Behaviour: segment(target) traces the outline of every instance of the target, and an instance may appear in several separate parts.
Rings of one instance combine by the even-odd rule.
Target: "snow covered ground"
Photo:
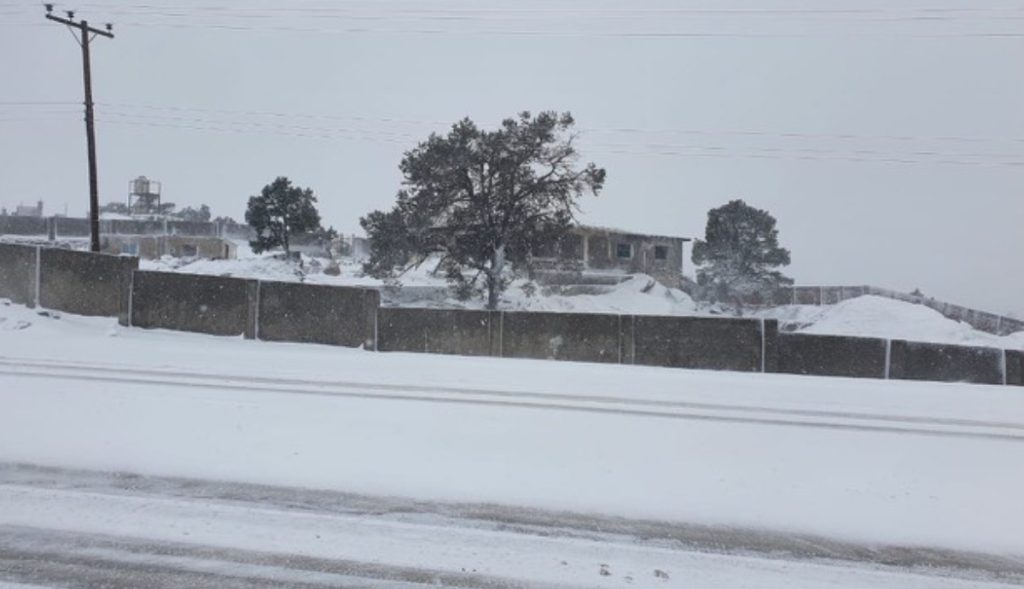
[[[438,506],[499,506],[546,522],[569,516],[593,522],[594,529],[648,530],[643,525],[702,530],[711,540],[694,545],[634,531],[621,538],[579,538],[577,532],[515,534],[521,523],[482,530],[475,524],[379,521],[375,515],[339,519],[252,502],[241,505],[199,497],[137,496],[134,483],[117,492],[71,484],[57,489],[0,476],[0,530],[42,529],[48,537],[16,544],[79,542],[52,534],[128,536],[139,542],[279,553],[461,574],[467,563],[492,580],[518,579],[525,586],[969,587],[1024,580],[1024,512],[1018,505],[1024,482],[1024,397],[1013,387],[718,373],[642,367],[394,354],[122,328],[109,319],[38,313],[20,306],[0,304],[0,463],[26,463],[60,468],[308,489]],[[893,553],[905,555],[910,565],[886,569]],[[952,571],[914,560],[929,553]],[[766,548],[726,538],[769,538]],[[974,570],[971,563],[1000,562],[994,571]],[[127,560],[115,546],[103,558]]]

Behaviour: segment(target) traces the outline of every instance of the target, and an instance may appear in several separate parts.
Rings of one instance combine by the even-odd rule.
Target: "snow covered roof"
[[[623,235],[647,237],[657,239],[674,240],[678,240],[686,242],[692,241],[692,238],[676,236],[672,236],[653,234],[648,232],[636,231],[632,231],[616,228],[592,225],[577,224],[577,228],[581,230],[598,232],[611,233]]]

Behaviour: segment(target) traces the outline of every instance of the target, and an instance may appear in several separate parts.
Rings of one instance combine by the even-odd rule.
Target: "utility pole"
[[[107,23],[104,30],[93,28],[84,20],[74,21],[74,11],[66,11],[67,18],[58,17],[52,14],[54,4],[47,3],[45,5],[47,19],[66,25],[73,31],[78,28],[81,37],[76,39],[82,49],[85,117],[87,139],[90,203],[90,217],[91,251],[100,252],[99,225],[99,205],[93,103],[92,96],[90,50],[90,43],[97,35],[113,38],[112,25]]]

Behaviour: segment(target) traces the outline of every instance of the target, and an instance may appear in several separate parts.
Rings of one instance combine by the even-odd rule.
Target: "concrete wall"
[[[54,229],[54,233],[56,237],[90,237],[91,233],[89,219],[78,218],[52,217],[51,222]]]
[[[380,302],[380,294],[374,289],[340,287],[278,282],[260,282],[258,289],[259,310],[257,335],[260,340],[314,343],[375,349],[376,315]]]
[[[138,269],[138,258],[117,256],[79,251],[49,248],[41,248],[39,274],[39,304],[43,307],[82,315],[103,316],[117,316],[124,322],[127,318],[127,298],[123,295],[129,291],[132,272]]]
[[[47,235],[47,223],[46,218],[40,217],[23,217],[8,215],[6,216],[0,216],[0,235],[6,234],[19,235]]]
[[[36,273],[37,253],[37,248],[33,246],[28,246],[0,244],[0,298],[6,298],[16,303],[31,306],[35,306],[37,271]]]
[[[506,357],[550,359],[593,362],[616,363],[621,362],[620,335],[620,316],[607,314],[503,312],[501,318],[501,356]]]
[[[1005,350],[1006,385],[1024,386],[1024,351],[1014,350]]]
[[[381,351],[396,351],[447,354],[470,356],[500,356],[500,327],[501,313],[488,311],[416,308],[395,308],[383,307],[378,310],[377,329],[377,349]]]
[[[1004,354],[1002,350],[991,348],[969,347],[893,340],[891,344],[889,377],[893,379],[924,380],[950,382],[965,382],[985,384],[1003,384],[1003,364]]]
[[[756,319],[685,317],[635,316],[633,320],[634,336],[635,364],[688,368],[758,372],[762,370],[762,321]]]
[[[145,259],[157,259],[164,255],[180,257],[211,259],[233,259],[237,257],[237,247],[234,242],[216,237],[168,235],[126,235],[108,234],[102,236],[101,243],[103,252],[115,254],[131,253]]]
[[[100,220],[100,234],[125,234],[148,235],[157,235],[164,234],[166,229],[163,220],[112,219]]]
[[[244,335],[251,339],[255,334],[255,306],[257,281],[233,278],[159,272],[137,271],[133,277],[131,300],[131,325],[146,328],[158,328],[205,333],[216,335]]]
[[[377,290],[270,282],[185,274],[137,271],[137,259],[60,249],[0,244],[0,296],[21,303],[85,314],[130,317],[134,326],[251,337],[277,341],[312,342],[383,350],[535,358],[742,371],[885,378],[967,382],[1024,386],[1024,351],[897,341],[889,342],[889,364],[886,372],[886,341],[877,339],[778,333],[778,322],[753,319],[475,311],[381,307]]]
[[[219,226],[215,223],[209,222],[187,221],[176,221],[168,220],[167,225],[167,233],[171,235],[197,236],[214,237],[219,236]]]
[[[780,334],[777,339],[778,349],[778,360],[777,371],[781,373],[812,375],[869,378],[885,378],[886,368],[886,339],[802,334]]]

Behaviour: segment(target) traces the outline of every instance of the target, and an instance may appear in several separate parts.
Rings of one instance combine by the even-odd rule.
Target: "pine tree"
[[[263,188],[260,195],[250,197],[244,219],[256,231],[256,239],[250,242],[253,251],[258,253],[282,246],[286,254],[290,254],[290,238],[292,234],[308,231],[316,231],[320,229],[320,216],[315,206],[317,200],[311,189],[293,186],[287,177],[279,177]]]
[[[710,291],[715,298],[733,301],[741,313],[743,297],[756,293],[766,293],[780,286],[792,284],[793,280],[783,275],[777,268],[790,264],[790,252],[779,245],[775,219],[769,212],[749,206],[743,200],[734,200],[723,206],[709,211],[704,240],[698,240],[694,243],[692,258],[698,269],[698,284]]]
[[[463,295],[481,288],[487,292],[487,308],[495,309],[511,269],[528,265],[531,247],[540,242],[553,242],[569,231],[578,200],[584,193],[598,194],[603,185],[606,172],[591,163],[576,169],[577,154],[571,129],[575,122],[569,113],[540,112],[536,117],[525,111],[516,118],[506,119],[497,131],[480,130],[469,118],[456,123],[446,137],[434,134],[406,154],[400,165],[406,187],[398,193],[396,205],[388,212],[374,211],[360,220],[371,241],[371,256],[363,269],[377,277],[394,276],[422,262],[427,256],[438,255],[447,280]]]

